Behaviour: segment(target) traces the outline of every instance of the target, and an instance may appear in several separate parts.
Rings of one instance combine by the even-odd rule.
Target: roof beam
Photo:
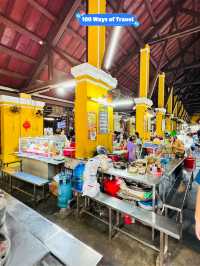
[[[140,48],[143,48],[145,46],[145,42],[144,41],[139,34],[135,28],[127,28],[129,33],[130,33],[130,34],[134,39],[136,41]],[[151,63],[155,69],[157,68],[157,64],[156,62],[152,57],[151,55],[150,60]]]
[[[168,40],[166,40],[163,46],[163,50],[161,55],[159,63],[157,67],[155,75],[151,83],[149,93],[148,97],[152,98],[156,85],[159,73],[160,72],[163,60],[167,52]],[[175,16],[170,26],[170,30],[169,31],[173,29],[174,24],[176,20],[176,18]]]
[[[68,25],[70,21],[74,15],[76,11],[81,4],[81,0],[68,0],[62,11],[58,20],[47,39],[49,39],[47,41],[51,47],[55,47],[57,44]],[[47,54],[48,46],[44,44],[43,50],[40,57],[38,65],[34,69],[30,79],[28,81],[26,85],[26,87],[28,86],[36,79],[44,65],[47,59]]]
[[[161,14],[160,19],[157,23],[155,27],[152,29],[144,40],[145,43],[148,43],[148,40],[152,39],[156,33],[158,33],[165,25],[165,24],[169,22],[169,20],[173,20],[174,16],[170,9],[167,13],[165,13]],[[121,73],[124,69],[131,59],[132,60],[136,59],[140,51],[140,48],[135,49],[135,46],[132,50],[130,49],[128,54],[126,55],[128,56],[123,57],[123,60],[119,61],[119,63],[113,68],[113,72],[117,74]],[[181,0],[179,0],[175,3],[174,8],[175,12],[176,10],[176,9],[180,8],[180,5],[184,4],[185,1]]]
[[[77,33],[70,28],[69,27],[65,29],[65,32],[70,35],[71,35],[75,38],[84,46],[86,46],[86,39],[85,39],[82,37]]]
[[[163,70],[167,73],[168,72],[173,72],[179,70],[187,70],[196,68],[200,68],[200,62],[194,62],[194,63],[186,65],[182,65],[182,64],[172,68],[166,69]]]
[[[20,74],[19,73],[8,70],[2,69],[0,67],[0,74],[13,78],[21,79],[24,80],[28,79],[28,76]]]
[[[56,47],[55,48],[54,46],[53,51],[59,55],[59,56],[65,60],[66,60],[73,66],[81,64],[82,62],[76,59],[61,49],[60,49]]]
[[[73,103],[74,104],[72,101],[68,101],[66,100],[53,97],[47,96],[42,94],[38,94],[36,93],[31,96],[33,99],[42,101],[47,103],[51,105],[57,106],[68,107],[73,107]]]
[[[152,8],[151,4],[149,0],[145,0],[144,3],[145,1],[145,5],[148,11],[152,21],[153,25],[157,24],[156,23],[156,19],[153,11]]]
[[[4,16],[5,15],[0,14],[0,23],[2,23],[7,26],[13,29],[23,35],[25,35],[29,38],[33,40],[38,43],[42,42],[42,43],[44,42],[42,38],[33,33],[27,29],[23,27],[9,18],[9,19]]]
[[[200,25],[197,25],[193,26],[187,27],[181,30],[178,30],[174,32],[158,37],[153,39],[148,42],[150,45],[154,44],[167,40],[185,37],[185,36],[196,33],[200,31]]]
[[[193,10],[185,8],[181,8],[181,10],[180,11],[188,15],[191,15],[193,17],[199,17],[200,16],[200,12]]]
[[[56,20],[56,17],[50,12],[45,8],[39,4],[34,0],[27,0],[31,6],[38,10],[39,12],[46,16],[49,20],[54,21]]]
[[[59,80],[57,79],[40,82],[42,83],[38,85],[39,84],[31,86],[29,91],[26,93],[36,93],[41,92],[47,89],[51,89],[49,88],[54,87],[64,82],[65,82],[69,81],[67,79],[67,77],[63,79],[59,79]]]
[[[200,81],[193,81],[195,82],[181,83],[176,83],[175,82],[174,87],[182,87],[193,86],[200,85]]]
[[[192,39],[183,49],[182,51],[181,51],[177,54],[169,61],[162,67],[165,69],[166,69],[178,58],[183,56],[183,53],[184,55],[187,51],[189,49],[200,39],[200,35],[197,36],[193,38]]]
[[[18,51],[13,49],[11,49],[1,44],[0,45],[0,52],[1,52],[14,57],[23,61],[30,64],[34,64],[38,62],[34,59],[30,57],[25,55]]]

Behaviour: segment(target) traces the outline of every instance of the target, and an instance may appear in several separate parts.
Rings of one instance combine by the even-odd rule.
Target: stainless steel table
[[[11,241],[11,254],[7,266],[14,266],[18,265],[23,266],[35,266],[43,257],[49,253],[53,254],[56,257],[65,265],[70,266],[78,266],[82,265],[87,266],[96,266],[103,256],[68,233],[55,224],[51,222],[24,204],[8,194],[6,194],[6,199],[8,204],[6,224]]]
[[[56,175],[58,171],[59,166],[65,163],[65,160],[56,160],[52,158],[46,158],[42,156],[32,154],[24,153],[17,153],[17,155],[22,161],[22,171],[28,173],[32,174],[37,176],[39,172],[39,176],[43,178],[50,179]]]

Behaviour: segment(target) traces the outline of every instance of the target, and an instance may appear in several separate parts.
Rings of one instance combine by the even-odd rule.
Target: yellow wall
[[[43,116],[38,117],[36,114],[36,110],[42,109],[38,107],[16,104],[19,108],[20,106],[19,112],[13,113],[9,108],[15,104],[9,103],[1,103],[0,110],[1,115],[0,117],[1,119],[0,123],[1,123],[0,127],[1,135],[1,160],[5,163],[11,162],[16,160],[18,158],[13,154],[18,151],[19,147],[19,137],[26,137],[43,136]],[[32,126],[28,129],[24,129],[23,125],[25,121],[29,121]]]

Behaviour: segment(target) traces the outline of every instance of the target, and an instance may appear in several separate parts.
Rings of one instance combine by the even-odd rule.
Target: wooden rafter
[[[37,61],[34,59],[30,57],[25,55],[18,51],[7,47],[1,44],[0,45],[0,52],[1,52],[14,57],[23,61],[30,64],[35,64]]]
[[[174,16],[173,15],[171,11],[170,9],[167,13],[165,13],[161,14],[160,18],[156,25],[148,34],[145,38],[143,42],[148,43],[148,40],[152,39],[155,35],[155,34],[160,32],[161,30],[165,25],[167,23],[171,20],[172,21]],[[121,60],[119,60],[119,62],[113,69],[113,73],[121,73],[129,62],[130,60],[134,60],[138,55],[140,51],[140,49],[139,47],[135,49],[135,46],[132,50],[131,48],[127,56],[123,57],[123,59]],[[184,4],[185,1],[181,0],[178,0],[174,6],[174,10],[180,8],[181,5]]]
[[[185,36],[196,33],[200,31],[200,25],[196,25],[194,26],[190,26],[180,30],[174,31],[176,32],[171,32],[167,34],[153,39],[148,42],[150,44],[154,44],[165,41],[166,40],[174,39],[179,38],[185,37]]]
[[[148,11],[151,18],[152,22],[155,27],[156,24],[156,20],[155,15],[153,11],[152,6],[149,0],[144,0],[145,4],[146,7]]]
[[[160,60],[156,70],[156,72],[152,81],[151,86],[150,84],[149,94],[149,98],[152,98],[156,85],[158,77],[159,74],[162,66],[163,60],[164,59],[167,52],[168,40],[166,40],[163,46],[163,48]],[[176,21],[176,16],[175,16],[171,24],[169,31],[171,31],[173,28],[174,24]]]
[[[164,71],[166,72],[173,72],[179,70],[187,70],[196,68],[200,68],[200,62],[194,62],[189,64],[183,65],[181,64],[175,67],[169,68]]]
[[[180,11],[184,13],[193,17],[199,17],[200,16],[200,12],[193,10],[185,8],[181,8],[181,10]]]
[[[177,87],[190,86],[199,86],[200,85],[200,81],[192,81],[194,82],[182,83],[175,83],[174,86]]]
[[[60,83],[65,82],[67,81],[67,77],[63,79],[56,79],[45,81],[44,81],[39,85],[32,85],[29,90],[28,93],[38,93],[48,89],[52,87],[54,87]]]
[[[57,20],[56,19],[56,17],[50,12],[45,8],[38,3],[37,1],[33,0],[27,0],[30,5],[36,9],[50,20],[53,21]]]
[[[47,39],[47,43],[52,47],[56,47],[57,44],[68,25],[75,13],[78,8],[81,4],[81,0],[77,0],[73,1],[74,0],[69,0],[67,5],[65,5],[56,24],[54,26],[49,35]],[[44,45],[43,49],[41,53],[38,65],[34,68],[31,77],[28,82],[27,81],[26,87],[28,86],[36,79],[44,65],[47,59],[47,52],[48,46]]]
[[[0,69],[0,74],[13,78],[15,78],[23,80],[27,80],[28,78],[28,76],[15,72],[8,70],[4,69]]]
[[[163,66],[163,69],[167,69],[175,60],[182,57],[187,51],[189,49],[200,39],[200,36],[195,36],[195,37],[191,39],[191,40],[183,49],[183,50],[178,53],[169,61]]]
[[[55,47],[54,46],[53,51],[59,55],[62,59],[66,60],[73,66],[81,64],[82,62],[76,59],[70,55],[68,53],[57,47]]]
[[[29,38],[37,42],[38,43],[44,43],[44,40],[42,38],[38,36],[34,33],[33,33],[27,29],[23,27],[11,19],[4,16],[5,15],[0,14],[0,23],[1,23],[13,29],[21,34],[23,34],[27,36]]]

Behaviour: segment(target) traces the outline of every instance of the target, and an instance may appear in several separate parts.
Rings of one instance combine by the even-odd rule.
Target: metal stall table
[[[152,249],[159,252],[159,265],[162,266],[167,265],[165,264],[168,260],[168,236],[179,240],[181,236],[181,233],[179,224],[164,216],[159,215],[154,212],[147,211],[123,201],[116,198],[100,192],[97,196],[91,197],[85,196],[84,206],[81,211],[85,213],[90,215],[100,221],[108,225],[109,231],[109,240],[112,240],[113,233],[118,232],[125,234],[127,236]],[[160,247],[158,247],[152,243],[148,241],[140,239],[139,237],[123,229],[120,223],[120,214],[127,214],[136,220],[146,225],[159,231],[160,233]],[[108,215],[108,220],[98,216],[91,211],[90,206],[90,201],[95,201],[96,203],[107,207],[109,216]],[[116,221],[115,225],[113,221]]]
[[[17,156],[21,159],[22,163],[22,171],[34,175],[38,176],[38,175],[43,178],[50,179],[57,174],[59,170],[58,168],[65,163],[65,160],[57,160],[52,158],[48,158],[41,156],[28,154],[26,153],[17,153]]]
[[[52,256],[57,263],[52,264],[61,266],[65,265],[70,266],[78,266],[82,265],[87,266],[94,266],[98,264],[102,257],[103,256],[68,233],[55,224],[45,218],[38,213],[5,192],[5,196],[7,201],[7,215],[5,224],[11,243],[11,247],[10,254],[6,266],[14,266],[18,265],[23,266],[53,265],[45,263],[45,257]]]

